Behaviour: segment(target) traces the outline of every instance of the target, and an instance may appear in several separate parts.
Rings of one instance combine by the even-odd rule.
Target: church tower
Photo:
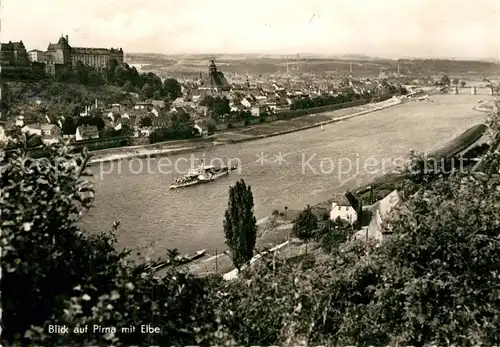
[[[214,92],[226,91],[231,89],[230,85],[222,72],[217,70],[214,58],[212,58],[208,67],[208,77],[206,81],[200,89],[208,90]]]

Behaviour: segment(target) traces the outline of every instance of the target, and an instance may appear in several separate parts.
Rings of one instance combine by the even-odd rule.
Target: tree
[[[151,127],[153,123],[152,120],[153,119],[149,116],[145,116],[140,119],[140,127]]]
[[[79,60],[76,64],[75,73],[76,71],[76,76],[80,84],[87,85],[89,82],[89,72],[87,67],[80,61]]]
[[[132,83],[130,81],[126,81],[122,88],[123,88],[124,91],[128,92],[132,92],[134,88],[133,87]]]
[[[352,232],[352,227],[345,221],[338,218],[334,221],[328,219],[320,230],[318,235],[317,235],[321,245],[324,250],[329,253],[336,251],[342,243],[346,242],[348,238]]]
[[[253,210],[254,205],[251,187],[246,185],[243,178],[233,186],[229,188],[229,198],[228,207],[225,213],[225,219],[223,224],[226,241],[231,253],[231,258],[236,268],[240,270],[242,265],[251,260],[256,241],[257,233],[257,225]]]
[[[459,82],[459,79],[458,78],[454,78],[452,83],[454,84],[452,85],[458,86]]]
[[[217,119],[217,118],[225,115],[230,113],[230,110],[229,101],[224,95],[222,98],[218,97],[214,98],[211,106],[208,106],[213,116]]]
[[[110,59],[109,62],[109,66],[107,70],[106,71],[106,78],[109,83],[114,83],[116,80],[116,76],[115,71],[118,66],[119,65],[117,60],[115,59]]]
[[[206,123],[207,129],[207,133],[209,134],[213,134],[216,130],[216,125],[214,121],[209,119]]]
[[[62,133],[65,135],[73,135],[76,133],[76,129],[77,127],[75,123],[74,118],[71,116],[66,116],[64,119],[63,123],[62,121]]]
[[[98,86],[104,84],[105,81],[104,80],[101,74],[95,71],[90,71],[88,74],[88,84],[92,86]]]
[[[450,79],[447,75],[443,75],[440,82],[441,82],[442,85],[449,86],[451,83]]]
[[[181,96],[182,96],[182,88],[178,81],[172,78],[168,78],[164,80],[163,84],[163,88],[164,92],[168,98],[172,101]]]
[[[466,82],[465,81],[461,81],[460,83],[462,88],[466,86]]]
[[[153,98],[156,100],[160,100],[162,97],[162,90],[158,89],[156,90],[155,90],[153,94]]]
[[[148,83],[145,83],[142,88],[141,91],[141,95],[147,98],[149,98],[153,97],[154,91],[154,89],[152,85]]]
[[[317,217],[313,214],[311,206],[308,205],[304,210],[300,212],[295,221],[292,230],[293,234],[302,239],[308,239],[312,237],[314,233],[318,228]]]
[[[162,109],[167,111],[171,109],[172,105],[173,102],[167,97],[163,99],[163,105]]]

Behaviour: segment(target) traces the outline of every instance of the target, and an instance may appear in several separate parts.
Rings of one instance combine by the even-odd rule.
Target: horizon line
[[[361,60],[367,59],[374,60],[386,60],[390,61],[407,60],[428,60],[451,61],[476,62],[485,62],[497,64],[500,63],[500,58],[486,58],[462,57],[458,58],[452,57],[413,56],[404,56],[397,58],[393,58],[378,56],[374,56],[358,53],[336,54],[317,53],[299,52],[291,54],[279,53],[244,52],[238,53],[211,53],[205,52],[189,53],[191,52],[173,53],[145,52],[124,52],[124,56],[131,55],[156,55],[169,57],[186,56],[251,56],[274,57],[286,58],[287,57],[296,59],[299,54],[299,59],[312,58],[326,58],[342,60],[349,60],[349,58]]]

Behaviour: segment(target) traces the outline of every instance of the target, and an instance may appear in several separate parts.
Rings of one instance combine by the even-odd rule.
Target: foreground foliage
[[[397,344],[401,345],[452,344],[465,346],[500,343],[500,228],[500,177],[498,173],[498,154],[490,152],[486,173],[460,174],[417,181],[387,227],[393,234],[379,244],[346,241],[349,234],[338,224],[329,224],[320,231],[323,248],[288,261],[271,254],[242,273],[235,281],[225,282],[218,277],[199,279],[172,269],[159,278],[149,268],[127,261],[128,252],[116,250],[113,233],[90,236],[79,229],[76,223],[78,217],[92,202],[93,193],[91,185],[83,179],[86,155],[72,156],[64,145],[55,145],[48,150],[48,158],[37,168],[26,170],[24,163],[30,151],[21,137],[8,157],[9,165],[2,177],[2,271],[3,340],[23,345],[100,344],[113,342],[115,346],[136,344],[181,345],[233,343],[259,345],[347,344],[360,346]],[[96,324],[117,328],[150,324],[160,328],[160,334],[98,333],[60,335],[48,334],[47,324],[66,324],[71,327]]]
[[[48,333],[48,324],[67,324],[70,328],[95,324],[117,328],[148,322],[161,326],[163,332],[158,338],[160,342],[184,345],[198,343],[197,331],[202,332],[202,336],[209,336],[210,324],[197,326],[199,321],[212,322],[212,318],[203,318],[211,300],[209,296],[212,279],[194,279],[185,274],[179,273],[156,279],[151,270],[126,261],[129,252],[115,250],[116,239],[112,233],[89,235],[79,230],[76,221],[83,211],[90,206],[93,196],[92,186],[83,177],[85,165],[88,158],[85,153],[77,156],[70,155],[67,147],[57,144],[48,149],[48,156],[38,161],[30,160],[29,147],[25,145],[26,139],[18,135],[17,151],[10,151],[8,157],[9,163],[2,175],[2,279],[3,341],[16,341],[24,345],[38,343],[45,345],[54,345],[64,343],[102,343],[122,340],[126,344],[147,342],[145,334],[70,334],[60,336]],[[30,326],[41,327],[30,330]]]

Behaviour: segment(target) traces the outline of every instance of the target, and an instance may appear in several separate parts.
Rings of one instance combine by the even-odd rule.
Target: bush
[[[316,216],[313,214],[311,206],[308,205],[297,217],[294,223],[292,231],[294,235],[295,235],[299,238],[304,239],[308,239],[312,237],[317,230],[318,226]]]
[[[205,311],[210,316],[211,291],[213,279],[198,280],[184,274],[170,271],[166,278],[155,278],[153,271],[126,261],[129,251],[116,251],[114,232],[89,235],[80,230],[76,223],[83,211],[91,206],[94,193],[91,184],[84,179],[85,165],[90,157],[84,152],[70,156],[70,150],[59,143],[46,149],[46,158],[30,171],[24,169],[28,154],[25,136],[16,133],[16,140],[8,143],[17,150],[9,152],[8,164],[2,175],[2,238],[3,252],[1,260],[3,275],[1,284],[2,298],[3,340],[22,345],[100,344],[104,343],[147,344],[148,336],[141,333],[108,335],[102,334],[57,335],[47,333],[47,324],[67,324],[71,329],[88,324],[99,324],[118,328],[143,322],[153,322],[163,330],[155,339],[160,344],[192,344],[203,343],[197,338],[199,330],[204,337],[215,321],[213,316],[199,326]],[[205,301],[200,307],[198,299]]]

